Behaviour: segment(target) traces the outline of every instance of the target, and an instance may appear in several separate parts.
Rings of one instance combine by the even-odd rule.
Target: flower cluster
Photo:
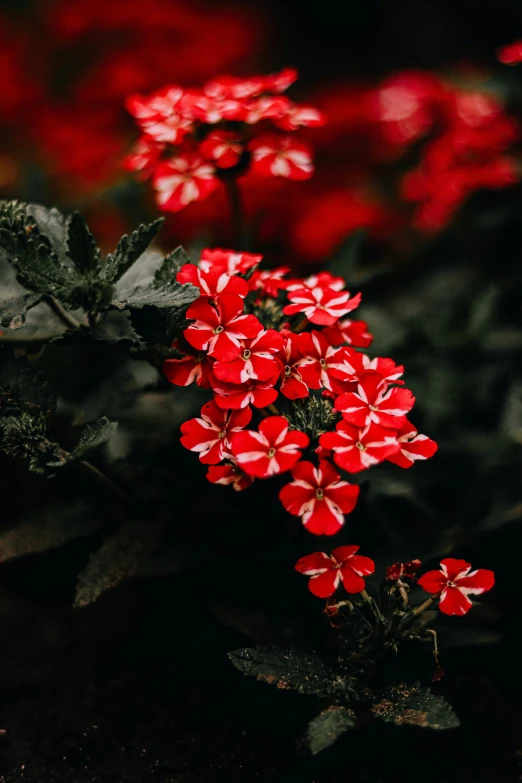
[[[428,571],[417,580],[417,584],[434,597],[418,608],[422,611],[430,606],[434,600],[438,600],[440,611],[447,615],[465,615],[473,606],[469,596],[482,594],[494,586],[494,572],[487,569],[471,570],[472,566],[464,560],[446,558],[440,562],[440,570]],[[333,550],[330,556],[323,552],[317,552],[301,558],[294,567],[298,572],[310,577],[309,588],[316,597],[327,598],[333,596],[341,584],[347,593],[352,594],[362,593],[365,589],[364,577],[375,572],[375,564],[370,558],[358,555],[359,546],[342,546]],[[411,582],[415,581],[415,571],[422,565],[418,559],[405,564],[398,563],[386,568],[386,581],[400,584],[402,579]]]
[[[416,430],[407,418],[415,399],[402,380],[403,368],[389,358],[371,358],[357,348],[367,348],[372,338],[366,323],[349,318],[362,296],[349,294],[344,279],[325,271],[303,278],[290,277],[288,267],[259,271],[260,255],[216,249],[203,251],[199,265],[184,264],[176,279],[198,286],[201,295],[186,311],[190,323],[174,346],[181,354],[165,362],[164,371],[171,383],[184,387],[194,382],[212,392],[214,398],[202,407],[201,416],[183,423],[181,444],[199,454],[201,462],[209,466],[207,477],[212,483],[231,484],[239,491],[254,481],[290,471],[292,480],[281,488],[279,497],[286,511],[300,518],[308,532],[333,536],[344,523],[344,516],[355,508],[360,488],[340,475],[357,473],[386,460],[406,469],[436,453],[436,443]]]
[[[198,89],[170,85],[148,95],[135,95],[128,98],[125,104],[142,131],[142,135],[126,161],[126,168],[152,177],[158,206],[165,211],[178,212],[191,203],[207,198],[225,179],[249,172],[255,175],[301,180],[309,179],[314,171],[310,147],[291,133],[302,127],[312,127],[324,124],[325,116],[313,107],[297,105],[283,94],[298,76],[294,69],[287,69],[275,74],[242,78],[224,76],[213,79]]]

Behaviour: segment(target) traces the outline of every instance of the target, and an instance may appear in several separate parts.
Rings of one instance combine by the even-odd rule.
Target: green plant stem
[[[307,327],[309,322],[307,317],[305,315],[293,331],[296,334],[301,332]]]
[[[78,464],[102,486],[122,502],[127,503],[129,502],[129,497],[121,490],[101,471],[89,462],[82,459]]]
[[[77,329],[81,329],[81,323],[63,308],[59,301],[53,296],[47,296],[46,300],[50,307],[68,328]]]
[[[231,216],[232,229],[235,246],[237,250],[243,249],[243,244],[244,238],[243,234],[244,230],[244,213],[239,186],[236,178],[231,178],[226,180],[226,184]]]
[[[435,599],[435,597],[430,597],[413,611],[413,615],[418,615],[425,611],[427,609],[434,603]]]

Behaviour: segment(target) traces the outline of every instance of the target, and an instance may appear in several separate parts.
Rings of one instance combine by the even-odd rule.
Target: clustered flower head
[[[212,400],[203,406],[200,416],[182,424],[182,445],[198,454],[201,462],[208,466],[207,480],[217,484],[230,484],[240,492],[256,480],[290,473],[278,496],[288,513],[299,517],[308,532],[334,536],[344,524],[345,516],[355,508],[360,488],[349,481],[350,476],[386,461],[408,469],[417,461],[433,456],[437,443],[417,431],[407,418],[416,400],[402,379],[404,369],[389,358],[372,358],[358,348],[367,348],[373,338],[366,323],[348,318],[360,303],[361,294],[351,295],[342,278],[325,271],[303,278],[292,277],[287,267],[259,271],[260,255],[218,249],[204,249],[199,264],[185,264],[178,273],[177,281],[197,286],[201,294],[185,313],[190,322],[175,344],[179,357],[166,360],[163,371],[171,383],[182,387],[195,383],[212,393]]]
[[[249,172],[255,175],[300,180],[310,179],[313,172],[312,152],[307,144],[293,135],[298,128],[320,126],[326,122],[324,115],[313,107],[297,105],[283,94],[298,77],[295,69],[286,69],[275,74],[242,78],[222,76],[207,82],[200,88],[183,88],[177,85],[169,85],[148,95],[132,95],[126,101],[127,108],[143,132],[125,163],[128,170],[141,172],[145,176],[151,176],[158,206],[164,211],[178,212],[189,204],[207,198],[225,179]]]
[[[342,546],[333,550],[331,556],[321,551],[300,558],[295,567],[296,571],[310,578],[308,585],[310,591],[316,596],[322,598],[331,598],[342,585],[348,594],[356,594],[365,591],[365,582],[363,577],[372,574],[375,570],[375,563],[369,558],[357,554],[359,546]],[[417,584],[437,600],[441,612],[447,615],[465,615],[473,606],[469,596],[482,594],[494,586],[494,572],[487,569],[471,570],[472,566],[464,560],[446,558],[441,561],[439,570],[428,571],[417,579]],[[386,582],[404,584],[403,580],[413,582],[415,578],[415,573],[422,564],[418,559],[407,563],[397,563],[386,568]],[[395,591],[395,584],[390,588],[390,592]],[[432,602],[427,601],[426,609]]]

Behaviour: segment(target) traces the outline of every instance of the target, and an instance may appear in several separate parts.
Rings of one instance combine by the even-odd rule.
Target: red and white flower
[[[255,271],[252,275],[249,281],[249,286],[251,291],[259,291],[260,293],[276,299],[280,291],[286,289],[288,281],[284,280],[284,276],[290,271],[290,267],[279,267],[272,270]]]
[[[156,191],[156,204],[166,211],[178,212],[194,201],[202,200],[208,197],[220,184],[216,176],[214,166],[195,153],[186,152],[158,165],[153,176],[153,185]]]
[[[243,314],[243,301],[239,296],[229,294],[217,297],[214,307],[206,298],[197,299],[187,310],[187,318],[195,320],[184,331],[184,336],[188,343],[198,350],[207,351],[210,356],[220,361],[232,361],[240,355],[242,347],[241,341],[256,336],[263,327],[255,316]]]
[[[213,125],[225,120],[236,121],[244,121],[246,114],[246,108],[244,102],[235,98],[221,94],[213,93],[209,94],[206,84],[203,90],[196,90],[192,89],[185,92],[181,101],[181,110],[185,116],[193,120],[198,120],[203,123]]]
[[[343,319],[333,326],[325,328],[323,333],[327,340],[333,345],[340,345],[344,344],[351,345],[355,347],[366,348],[370,345],[373,339],[373,335],[368,330],[368,324],[362,320],[356,321],[348,319]]]
[[[135,119],[144,132],[157,142],[166,142],[178,145],[192,128],[192,121],[181,112],[181,104],[184,92],[180,86],[172,85],[163,88],[147,96],[135,95],[126,99],[126,108]]]
[[[303,380],[309,388],[314,389],[324,388],[333,391],[337,380],[350,381],[355,378],[348,370],[346,360],[348,359],[345,347],[333,348],[319,331],[314,330],[298,335],[298,347],[304,359],[298,361],[297,366]]]
[[[446,615],[464,615],[472,608],[472,602],[468,596],[481,594],[491,589],[494,585],[494,572],[486,569],[471,570],[471,565],[462,559],[446,558],[440,562],[440,571],[433,570],[422,575],[418,580],[418,584],[427,592],[435,595],[439,594],[439,608]]]
[[[252,379],[241,384],[234,384],[221,381],[212,373],[210,375],[210,381],[215,397],[216,402],[222,409],[240,409],[252,405],[256,408],[263,408],[275,402],[278,396],[278,392],[274,387],[279,375],[279,369],[277,375],[272,378],[265,381],[260,381]]]
[[[291,303],[283,308],[283,312],[287,315],[294,315],[302,312],[311,323],[323,326],[331,326],[340,318],[356,308],[359,304],[361,299],[360,293],[350,299],[349,291],[340,292],[327,288],[318,287],[311,289],[305,288],[289,292],[288,297]]]
[[[325,449],[332,449],[334,462],[341,468],[351,473],[356,473],[382,462],[399,449],[399,445],[394,432],[385,429],[373,423],[363,429],[357,427],[342,420],[336,426],[336,431],[322,434],[319,439],[320,446]]]
[[[262,330],[251,340],[243,341],[242,350],[238,358],[230,362],[215,362],[213,369],[216,378],[227,383],[240,384],[246,382],[251,378],[257,380],[267,380],[279,374],[280,366],[275,356],[281,349],[283,345],[283,336],[275,330]]]
[[[150,136],[144,134],[138,139],[131,152],[123,161],[123,168],[128,171],[140,171],[145,176],[149,176],[153,171],[160,158],[165,145],[154,141]]]
[[[340,480],[340,476],[328,461],[321,460],[317,469],[311,462],[303,461],[298,462],[291,471],[294,481],[282,487],[279,497],[284,507],[289,513],[300,516],[303,524],[309,532],[318,535],[332,535],[338,532],[344,523],[344,515],[352,511],[356,504],[359,493],[359,487]]]
[[[365,582],[363,577],[372,574],[375,570],[375,564],[370,558],[356,554],[360,546],[340,546],[333,550],[330,557],[325,553],[319,552],[303,557],[296,563],[295,568],[298,572],[311,577],[308,586],[310,591],[316,596],[322,598],[327,598],[334,594],[341,583],[341,581],[347,593],[354,594],[362,592],[365,588]]]
[[[342,291],[346,284],[344,278],[332,275],[329,271],[323,271],[303,279],[297,279],[290,281],[286,290],[293,291],[297,290],[321,288],[336,291]]]
[[[278,94],[285,92],[298,78],[298,71],[294,68],[285,68],[280,71],[263,77],[263,91]]]
[[[311,363],[313,359],[305,360],[299,349],[299,336],[287,331],[286,330],[283,334],[284,340],[284,346],[279,354],[279,358],[283,367],[282,381],[280,390],[283,395],[291,400],[304,398],[309,396],[309,389],[301,374],[301,369],[306,362]]]
[[[199,454],[200,461],[205,464],[217,464],[230,455],[230,439],[234,433],[242,431],[252,420],[252,412],[250,408],[237,411],[225,411],[218,406],[215,401],[211,400],[204,405],[201,410],[201,418],[190,419],[181,425],[182,438],[181,443],[186,448]]]
[[[214,249],[206,248],[202,250],[199,268],[206,272],[217,269],[229,275],[234,275],[243,274],[250,269],[258,265],[264,256],[245,252],[239,252],[217,248]]]
[[[397,430],[405,423],[407,414],[414,405],[415,399],[410,390],[396,387],[389,389],[385,380],[378,373],[370,372],[362,375],[355,391],[342,394],[335,400],[335,408],[341,412],[345,421],[359,427],[365,427],[373,423],[385,428]]]
[[[240,467],[249,475],[261,478],[266,478],[291,469],[296,462],[301,458],[301,450],[309,445],[309,437],[304,433],[297,430],[290,430],[286,419],[281,416],[272,416],[264,419],[259,423],[259,432],[248,430],[235,434],[231,440],[232,451]]]
[[[241,491],[252,485],[254,479],[243,472],[236,464],[230,463],[223,465],[210,465],[206,477],[212,483],[223,485],[232,485],[233,489],[237,491]]]
[[[200,152],[203,157],[213,161],[220,168],[230,168],[236,165],[239,161],[243,151],[243,147],[240,140],[236,134],[228,131],[216,130],[208,135],[199,147]]]
[[[174,358],[165,360],[162,370],[170,383],[180,386],[188,386],[195,382],[202,388],[210,388],[209,378],[209,374],[212,367],[212,360],[208,359],[204,353],[199,353],[195,355],[188,354],[179,359]]]
[[[373,359],[362,353],[362,365],[365,371],[372,371],[379,374],[388,383],[402,384],[405,382],[400,379],[404,372],[404,367],[401,365],[396,365],[392,359],[388,358],[377,357]]]
[[[189,263],[183,265],[177,274],[176,281],[180,283],[190,283],[199,288],[201,297],[208,297],[213,298],[222,294],[235,294],[241,298],[245,298],[249,291],[248,283],[243,279],[235,275],[230,275],[218,268],[206,271],[195,265]]]
[[[300,127],[317,127],[325,125],[327,121],[326,116],[316,108],[309,106],[302,106],[294,104],[290,104],[282,117],[274,119],[274,124],[283,130],[288,131],[292,131],[296,130]]]
[[[403,468],[410,468],[416,460],[425,460],[433,456],[438,448],[437,443],[429,438],[425,435],[419,434],[415,427],[410,423],[407,419],[397,434],[397,439],[400,445],[400,449],[388,458],[389,461]]]
[[[314,169],[310,148],[305,143],[288,136],[269,135],[256,138],[250,142],[249,149],[252,154],[252,172],[264,176],[279,176],[294,180],[306,180],[312,176]]]

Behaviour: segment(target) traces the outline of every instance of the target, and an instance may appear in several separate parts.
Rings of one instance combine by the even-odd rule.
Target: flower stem
[[[122,502],[126,503],[129,501],[129,497],[121,490],[101,471],[89,462],[82,459],[78,464],[87,472],[102,486]]]
[[[279,409],[278,411],[277,407],[272,403],[267,406],[267,407],[270,412],[275,415],[281,415]]]
[[[238,250],[243,249],[243,236],[244,218],[242,201],[237,179],[236,177],[225,180],[230,208],[232,229],[235,247]]]
[[[430,597],[413,611],[413,615],[418,615],[425,611],[427,609],[434,603],[435,599],[435,597]]]
[[[293,331],[295,334],[302,332],[308,325],[308,319],[305,315]]]
[[[55,297],[51,295],[45,298],[47,302],[51,308],[68,327],[76,330],[81,328],[81,323],[74,318],[71,314],[66,311],[60,303]]]

